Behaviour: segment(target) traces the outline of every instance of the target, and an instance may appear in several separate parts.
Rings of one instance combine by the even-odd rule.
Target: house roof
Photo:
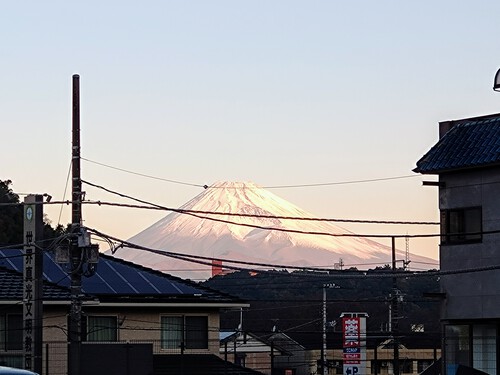
[[[220,343],[223,344],[229,342],[239,341],[245,344],[238,344],[238,348],[237,351],[259,351],[270,349],[273,345],[275,350],[279,351],[278,355],[291,355],[298,350],[304,350],[304,347],[284,333],[280,332],[259,336],[250,332],[228,331],[220,331],[219,334]],[[247,348],[243,345],[248,343]],[[229,348],[229,352],[234,349]]]
[[[220,358],[214,355],[200,354],[185,354],[179,355],[172,354],[168,355],[154,355],[153,360],[155,374],[163,374],[206,375],[218,375],[222,374],[233,375],[263,375],[263,373],[246,367],[242,367]]]
[[[451,127],[437,143],[417,162],[417,166],[413,171],[424,174],[436,174],[463,169],[486,167],[500,165],[500,114],[491,115],[448,122],[448,126]]]
[[[5,301],[18,301],[23,299],[23,275],[16,271],[0,266],[0,300]],[[48,301],[61,300],[66,301],[70,299],[70,293],[69,289],[47,282],[43,284],[43,299]]]
[[[86,295],[97,297],[102,301],[108,301],[126,298],[128,302],[139,301],[147,297],[149,302],[158,301],[200,303],[242,303],[242,301],[227,294],[199,285],[194,282],[179,278],[104,254],[100,254],[99,260],[93,275],[89,277],[82,277],[82,290]],[[65,266],[55,262],[53,253],[44,251],[43,278],[50,285],[68,291],[70,286],[69,270]],[[23,262],[22,249],[2,249],[0,253],[0,268],[16,272],[21,276],[23,271]],[[4,291],[11,290],[14,294],[19,292],[14,292],[16,285],[20,285],[22,296],[22,280],[7,272],[0,280],[5,281],[5,288],[0,288],[0,299],[3,298]],[[57,294],[55,289],[47,289],[47,293]],[[62,292],[58,297],[62,297],[64,293]]]

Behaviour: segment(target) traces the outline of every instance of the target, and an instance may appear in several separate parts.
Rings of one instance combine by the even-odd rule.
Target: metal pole
[[[239,333],[238,332],[234,339],[233,346],[233,363],[236,364],[237,364],[237,339],[239,335]]]
[[[393,349],[394,354],[393,361],[393,375],[400,375],[399,366],[399,360],[398,323],[398,296],[396,272],[396,256],[395,237],[392,237],[392,270],[393,274],[392,283],[392,287],[391,312],[392,317],[391,321],[392,325]]]
[[[271,364],[270,362],[271,368],[271,375],[274,375],[275,370],[274,369],[274,344],[272,340],[271,343],[271,356],[270,354],[271,360]]]
[[[323,284],[323,294],[322,317],[322,346],[321,355],[322,373],[323,375],[327,375],[326,357],[327,345],[326,338],[327,340],[326,333],[326,322],[327,318],[326,295],[326,290],[327,286]]]
[[[81,349],[81,270],[82,252],[78,242],[78,236],[80,233],[81,220],[82,216],[81,209],[82,191],[81,187],[80,164],[80,104],[79,81],[79,75],[75,74],[72,78],[73,87],[72,96],[73,101],[72,106],[72,221],[71,230],[73,235],[71,245],[71,305],[69,335],[70,342],[69,355],[69,375],[80,375]]]

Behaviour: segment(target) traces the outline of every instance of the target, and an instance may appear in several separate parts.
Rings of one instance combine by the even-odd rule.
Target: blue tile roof
[[[82,277],[82,291],[88,295],[96,296],[102,299],[103,297],[134,298],[152,297],[168,299],[196,300],[198,302],[239,302],[240,300],[231,296],[197,284],[188,280],[184,280],[161,272],[150,269],[101,253],[94,276],[88,277]],[[69,289],[70,285],[69,271],[61,265],[56,263],[51,252],[44,252],[43,279],[53,285]],[[22,250],[18,249],[0,250],[0,267],[15,271],[22,274],[23,260]],[[0,288],[0,294],[1,298],[4,288]]]
[[[500,165],[500,114],[461,120],[451,122],[452,128],[417,162],[417,166],[413,171],[425,174],[435,174],[462,169],[485,167],[496,165]]]
[[[16,271],[2,267],[0,267],[0,300],[14,301],[23,299],[23,275]],[[43,299],[47,301],[62,300],[67,301],[71,298],[69,289],[55,285],[51,283],[45,282],[43,285]]]

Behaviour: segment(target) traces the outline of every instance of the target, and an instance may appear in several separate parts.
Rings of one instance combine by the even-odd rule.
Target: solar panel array
[[[90,277],[82,277],[82,291],[87,294],[97,295],[158,296],[203,296],[212,299],[232,300],[233,298],[198,285],[193,282],[185,280],[121,260],[108,255],[101,254],[94,275]],[[59,286],[70,287],[69,269],[62,265],[56,263],[53,258],[53,254],[45,251],[43,269],[44,279]],[[0,266],[23,273],[23,255],[20,249],[0,250]]]

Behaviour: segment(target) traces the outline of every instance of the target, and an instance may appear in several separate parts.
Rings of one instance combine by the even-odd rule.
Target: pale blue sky
[[[13,179],[15,192],[46,192],[62,200],[71,154],[71,74],[81,75],[82,157],[157,177],[207,185],[218,180],[250,180],[263,186],[318,183],[409,175],[417,160],[437,139],[437,125],[439,121],[500,112],[500,95],[491,90],[494,74],[500,66],[500,2],[494,1],[201,1],[104,1],[74,2],[60,1],[3,2],[0,14],[0,121],[3,137],[1,179]],[[314,188],[273,190],[278,195],[319,216],[403,220],[438,220],[435,190],[421,187],[421,177],[398,181]],[[201,191],[194,188],[141,178],[82,162],[82,178],[163,205],[178,207]],[[118,209],[84,208],[85,224],[126,239],[158,220],[164,214]],[[422,232],[430,229],[344,226],[357,232],[370,233]],[[437,258],[436,241],[416,242],[410,250]],[[86,187],[88,199],[112,200],[116,198]],[[59,210],[53,207],[46,209],[51,219],[57,223]],[[69,222],[69,208],[65,208],[61,221]]]

